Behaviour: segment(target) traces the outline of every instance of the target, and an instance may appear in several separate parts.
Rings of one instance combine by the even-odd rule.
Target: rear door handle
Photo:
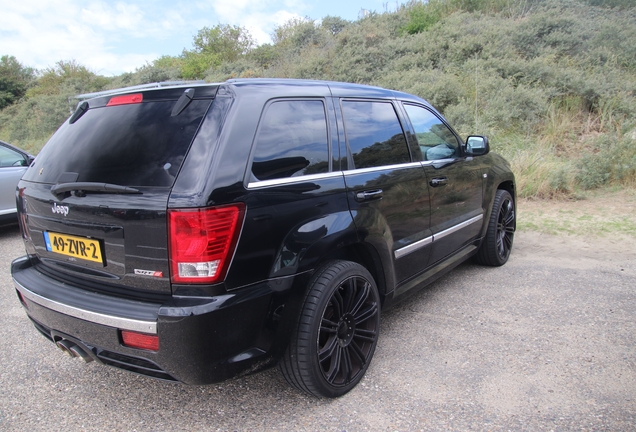
[[[438,178],[434,178],[429,182],[430,186],[435,187],[443,186],[447,184],[448,184],[448,178],[446,177],[442,177]]]
[[[355,197],[357,201],[368,201],[372,200],[381,199],[383,195],[383,191],[381,189],[377,189],[379,190],[364,191],[356,193]]]

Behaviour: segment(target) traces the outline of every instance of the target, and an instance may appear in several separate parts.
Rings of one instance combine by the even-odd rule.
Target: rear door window
[[[284,100],[271,103],[266,109],[257,134],[251,173],[259,180],[269,180],[329,172],[329,156],[328,133],[325,106],[323,100]]]
[[[176,100],[155,101],[117,106],[92,107],[74,123],[65,122],[50,140],[37,157],[34,167],[27,172],[24,178],[30,181],[56,184],[62,173],[70,172],[78,174],[77,182],[101,182],[129,186],[171,186],[211,101],[207,100],[193,100],[179,115],[171,116]]]
[[[406,163],[411,161],[410,155],[402,128],[392,103],[380,101],[352,101],[344,100],[341,105],[344,118],[346,138],[356,169]]]

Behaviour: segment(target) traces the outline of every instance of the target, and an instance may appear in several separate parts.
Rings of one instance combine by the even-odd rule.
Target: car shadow
[[[19,235],[20,231],[18,223],[16,222],[4,224],[5,225],[0,225],[0,240],[4,239],[5,238],[14,237],[15,235]]]

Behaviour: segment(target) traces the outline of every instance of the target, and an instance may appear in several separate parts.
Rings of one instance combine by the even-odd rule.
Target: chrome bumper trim
[[[21,285],[14,279],[14,285],[23,297],[43,307],[72,317],[99,324],[120,329],[152,334],[157,334],[157,323],[153,321],[146,321],[130,319],[109,315],[107,315],[78,308],[64,304],[48,299],[30,291]]]

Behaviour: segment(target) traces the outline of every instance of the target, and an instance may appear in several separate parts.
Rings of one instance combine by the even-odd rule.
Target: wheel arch
[[[516,211],[517,204],[516,195],[516,191],[514,182],[511,180],[507,180],[502,182],[498,185],[496,190],[505,190],[511,194],[512,198],[512,199],[515,211]],[[491,206],[489,214],[490,212],[491,214],[492,210],[492,206]],[[515,229],[516,227],[516,217],[514,223],[515,225]]]
[[[387,283],[387,277],[392,277],[391,269],[385,269],[379,254],[373,246],[359,242],[350,242],[350,243],[329,249],[319,257],[314,256],[311,260],[311,268],[295,276],[290,294],[284,302],[282,315],[276,331],[275,342],[270,352],[275,359],[281,359],[289,344],[293,331],[298,325],[302,305],[310,288],[309,283],[313,275],[329,262],[340,260],[354,262],[364,267],[372,276],[378,288],[381,306],[383,305],[387,296],[392,294],[393,286]]]
[[[505,177],[499,178],[488,185],[487,185],[484,196],[484,215],[482,227],[480,234],[481,240],[485,236],[488,228],[488,222],[490,218],[495,197],[498,190],[507,190],[511,195],[516,209],[516,202],[517,204],[516,195],[516,190],[514,176],[510,171]]]
[[[324,255],[316,267],[317,269],[329,261],[338,260],[352,261],[359,264],[366,268],[372,276],[377,286],[382,304],[388,292],[390,292],[394,289],[387,284],[387,275],[381,259],[377,251],[372,246],[361,243],[353,243],[331,251]]]
[[[500,189],[508,191],[511,195],[516,204],[516,191],[514,182],[511,180],[507,180],[502,182],[498,185],[496,189],[498,190]]]

